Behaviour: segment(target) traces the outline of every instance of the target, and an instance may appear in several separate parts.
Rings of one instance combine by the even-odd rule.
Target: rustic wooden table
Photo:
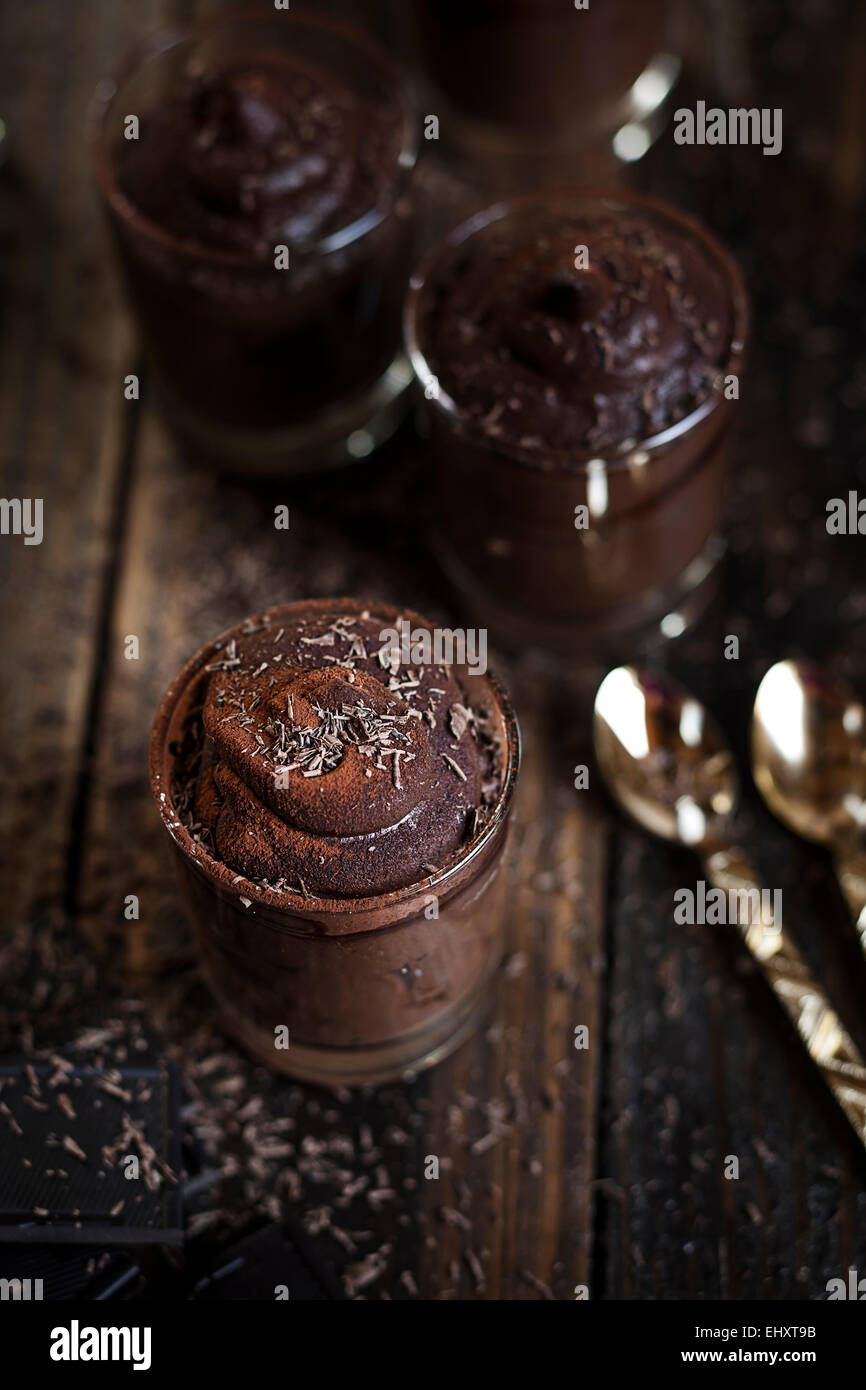
[[[92,89],[133,39],[168,16],[209,8],[179,0],[32,0],[0,14],[0,92],[12,150],[0,180],[4,333],[0,345],[0,461],[3,495],[45,498],[44,544],[2,538],[2,911],[10,930],[0,990],[0,1021],[12,1036],[23,1018],[15,984],[26,949],[57,969],[29,1022],[129,1016],[128,1000],[180,1063],[187,1083],[187,1126],[219,1178],[191,1220],[190,1253],[254,1221],[288,1218],[325,1297],[571,1299],[578,1284],[600,1298],[815,1298],[853,1263],[866,1273],[866,1160],[795,1044],[774,1004],[729,940],[672,922],[672,891],[696,876],[692,862],[622,823],[605,799],[592,769],[590,791],[573,790],[573,766],[589,760],[581,702],[568,686],[507,663],[525,741],[509,919],[510,951],[490,1025],[430,1075],[367,1095],[329,1095],[267,1077],[221,1037],[196,977],[169,854],[146,784],[146,742],[158,698],[185,658],[216,631],[265,605],[309,594],[372,593],[437,613],[447,601],[425,551],[416,502],[416,445],[410,427],[373,462],[317,483],[261,490],[221,481],[183,465],[147,405],[125,402],[122,378],[137,367],[137,350],[89,178],[82,123]],[[787,918],[863,1046],[866,1042],[866,971],[826,856],[796,841],[768,817],[747,787],[744,732],[754,686],[771,658],[801,652],[835,661],[866,692],[864,538],[826,535],[825,501],[866,483],[866,362],[862,172],[866,164],[866,11],[853,0],[758,0],[724,8],[708,2],[686,27],[687,95],[784,109],[784,152],[773,159],[754,149],[678,149],[668,134],[636,173],[634,183],[699,212],[740,257],[753,293],[756,329],[728,503],[729,564],[721,612],[668,659],[712,703],[744,761],[744,828],[767,883],[784,887]],[[272,527],[275,500],[292,506],[288,534]],[[721,659],[724,633],[740,636],[740,660]],[[589,1026],[590,1049],[573,1049],[575,1025]],[[424,1157],[440,1157],[439,1181],[424,1180]],[[140,921],[124,920],[127,895],[140,897]],[[127,635],[139,637],[140,660],[124,659]],[[725,1156],[739,1157],[739,1180],[725,1179]]]

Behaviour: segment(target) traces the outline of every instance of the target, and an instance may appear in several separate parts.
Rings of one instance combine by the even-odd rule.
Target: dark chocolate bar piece
[[[282,1289],[291,1301],[316,1301],[346,1299],[339,1281],[313,1255],[303,1234],[288,1227],[269,1225],[229,1246],[216,1257],[209,1272],[198,1280],[190,1296],[194,1301],[276,1301]]]
[[[0,1242],[105,1245],[181,1244],[183,1234],[180,1159],[179,1081],[172,1065],[107,1067],[79,1066],[60,1053],[46,1059],[13,1058],[0,1061]]]

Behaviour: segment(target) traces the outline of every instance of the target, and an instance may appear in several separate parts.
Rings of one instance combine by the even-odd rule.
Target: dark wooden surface
[[[184,659],[215,632],[255,609],[303,595],[369,591],[435,613],[448,610],[417,516],[417,446],[409,427],[374,461],[328,480],[282,488],[251,489],[196,473],[180,462],[148,406],[124,403],[121,383],[138,358],[90,183],[82,127],[91,89],[133,39],[165,17],[214,7],[161,0],[33,0],[0,13],[0,101],[10,128],[12,159],[0,177],[3,330],[0,345],[0,465],[3,496],[44,496],[47,528],[41,548],[0,540],[2,611],[2,913],[9,935],[0,990],[0,1022],[11,1048],[28,1013],[22,954],[56,941],[74,985],[49,994],[51,1023],[136,1014],[184,1069],[190,1137],[221,1176],[193,1218],[188,1257],[259,1220],[289,1218],[328,1290],[368,1298],[569,1299],[581,1283],[597,1298],[815,1298],[852,1263],[866,1271],[866,1160],[802,1058],[774,1005],[729,941],[672,922],[673,891],[697,876],[688,857],[648,841],[612,813],[592,772],[589,792],[573,790],[573,766],[588,759],[583,703],[569,685],[506,663],[525,738],[509,919],[509,956],[490,1025],[430,1075],[367,1095],[334,1096],[267,1077],[221,1036],[196,975],[167,847],[146,787],[146,744],[155,704]],[[866,693],[864,539],[827,537],[825,501],[866,483],[866,366],[862,171],[866,162],[866,11],[852,0],[761,1],[687,6],[683,40],[689,62],[682,98],[783,107],[784,153],[773,159],[751,149],[676,149],[668,133],[634,176],[634,183],[697,211],[741,257],[753,295],[756,330],[727,509],[731,556],[720,611],[669,660],[712,704],[740,753],[746,786],[743,827],[767,883],[783,887],[788,921],[866,1047],[866,972],[826,857],[796,841],[771,820],[748,789],[744,731],[754,686],[771,658],[801,651],[838,662]],[[271,525],[276,500],[292,507],[288,534]],[[725,633],[741,637],[740,661],[721,659]],[[126,895],[140,896],[141,921],[123,919]],[[590,1050],[573,1050],[575,1025],[590,1026]],[[424,1180],[424,1156],[440,1158],[440,1180]],[[139,636],[140,660],[123,659],[127,634]],[[724,1179],[725,1156],[740,1158],[740,1180]],[[28,1010],[38,1035],[45,1007]]]

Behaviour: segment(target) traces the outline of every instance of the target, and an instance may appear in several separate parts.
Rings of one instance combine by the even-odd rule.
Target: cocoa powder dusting
[[[481,711],[472,707],[471,677],[462,682],[448,665],[411,666],[383,644],[381,634],[401,621],[397,610],[367,608],[351,601],[335,601],[333,612],[298,604],[293,624],[282,616],[276,633],[270,624],[248,619],[225,644],[226,660],[212,660],[204,674],[200,703],[191,719],[175,769],[173,799],[189,831],[208,852],[257,886],[315,896],[367,896],[411,885],[428,875],[427,864],[446,865],[481,828],[501,786],[501,757]],[[429,631],[423,619],[408,613],[414,628]],[[437,720],[438,709],[460,714]]]

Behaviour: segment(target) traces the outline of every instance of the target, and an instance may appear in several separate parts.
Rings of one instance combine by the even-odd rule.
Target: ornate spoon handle
[[[705,869],[711,884],[727,893],[734,889],[740,896],[736,924],[749,950],[794,1024],[809,1053],[851,1123],[861,1142],[866,1146],[866,1066],[859,1051],[783,926],[772,921],[772,912],[763,911],[758,878],[747,856],[739,848],[729,848],[707,855]]]
[[[866,954],[866,848],[839,850],[836,855],[835,862],[838,881],[849,906],[864,954]]]

